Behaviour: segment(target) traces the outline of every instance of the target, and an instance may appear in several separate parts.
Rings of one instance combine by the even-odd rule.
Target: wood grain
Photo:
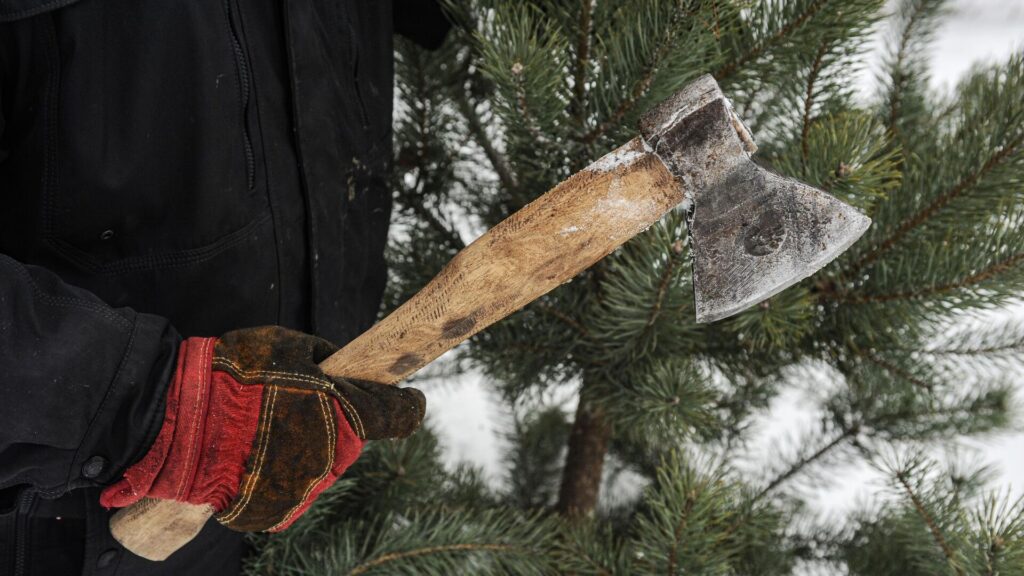
[[[112,536],[127,549],[144,558],[154,561],[162,561],[193,539],[203,527],[214,511],[210,505],[195,505],[177,501],[144,498],[138,502],[120,510],[111,517],[110,528]]]
[[[397,383],[480,330],[505,317],[578,274],[653,223],[682,201],[683,193],[658,157],[646,150],[641,139],[637,138],[576,174],[494,227],[460,252],[426,287],[386,318],[321,364],[329,374],[388,383]]]
[[[320,364],[328,375],[393,384],[403,379],[469,337],[567,281],[652,224],[683,200],[683,191],[661,161],[638,137],[582,170],[503,221],[461,251],[426,287],[379,323]],[[194,537],[212,513],[211,509],[177,502],[146,499],[117,512],[111,519],[111,532],[124,547],[150,560],[162,560]]]

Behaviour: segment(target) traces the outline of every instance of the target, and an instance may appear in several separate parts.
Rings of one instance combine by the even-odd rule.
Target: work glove
[[[239,531],[281,531],[290,525],[356,460],[366,440],[407,437],[418,428],[424,416],[425,398],[419,390],[326,376],[317,365],[338,348],[320,338],[276,326],[235,330],[219,338],[188,338],[181,344],[176,372],[168,391],[163,424],[149,452],[126,471],[123,478],[103,491],[100,503],[109,508],[127,506],[145,497],[212,505],[221,524]]]

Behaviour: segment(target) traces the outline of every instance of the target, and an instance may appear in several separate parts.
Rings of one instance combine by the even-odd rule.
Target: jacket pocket
[[[204,261],[254,233],[270,218],[269,200],[258,147],[249,126],[256,126],[255,88],[245,41],[243,16],[235,0],[216,2],[166,2],[162,0],[113,0],[79,4],[74,18],[64,18],[53,27],[53,55],[48,59],[55,81],[49,85],[46,107],[46,189],[40,210],[46,244],[66,260],[91,273],[118,273],[128,270],[157,269]],[[97,21],[108,24],[103,35],[96,34]]]

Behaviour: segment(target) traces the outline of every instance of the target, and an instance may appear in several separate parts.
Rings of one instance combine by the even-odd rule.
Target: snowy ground
[[[448,461],[453,464],[465,460],[481,466],[491,480],[501,482],[502,434],[509,429],[509,416],[478,375],[469,374],[447,383],[425,382],[420,384],[427,395],[432,422],[440,430]],[[959,0],[954,3],[954,11],[939,32],[932,50],[933,88],[948,91],[973,63],[1002,60],[1013,50],[1024,48],[1024,0]],[[753,448],[770,454],[769,447],[781,445],[813,425],[818,414],[806,408],[812,405],[810,393],[818,383],[803,381],[804,386],[796,387],[781,395],[759,425],[764,432],[758,436],[764,439]],[[823,518],[837,518],[878,492],[880,485],[879,475],[862,465],[852,465],[829,475],[828,482],[812,489],[816,495],[813,504]],[[998,483],[1011,487],[1015,494],[1024,494],[1024,432],[968,444],[980,451],[981,457],[999,470]],[[871,63],[857,81],[866,96],[871,94]],[[564,403],[568,411],[573,408],[571,391],[567,391]],[[1023,307],[1002,314],[1024,315]],[[1024,382],[1018,400],[1024,403]]]

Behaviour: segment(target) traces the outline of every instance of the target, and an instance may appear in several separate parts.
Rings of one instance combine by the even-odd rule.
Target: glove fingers
[[[320,369],[317,364],[338,350],[337,346],[321,338],[277,326],[265,326],[229,332],[217,340],[212,363],[214,369],[229,373],[238,383],[249,384],[276,385],[292,388],[312,388],[324,390],[334,385],[334,392],[354,432],[362,439],[403,438],[413,433],[420,425],[424,416],[425,399],[420,391],[410,388],[399,388],[372,382],[328,377]]]
[[[322,362],[327,358],[339,350],[338,346],[328,340],[315,336],[309,335],[305,335],[307,340],[307,346],[309,347],[310,357],[314,363],[318,364]]]
[[[317,365],[320,361],[334,353],[339,348],[325,339],[278,326],[264,326],[228,332],[217,340],[212,363],[215,369],[229,372],[242,384],[276,384],[295,387],[307,387],[319,380],[325,388],[329,383]]]
[[[409,436],[421,425],[425,412],[425,396],[416,388],[403,388],[366,381],[335,378],[334,382],[338,398],[349,421],[356,434],[366,440],[401,438]]]

